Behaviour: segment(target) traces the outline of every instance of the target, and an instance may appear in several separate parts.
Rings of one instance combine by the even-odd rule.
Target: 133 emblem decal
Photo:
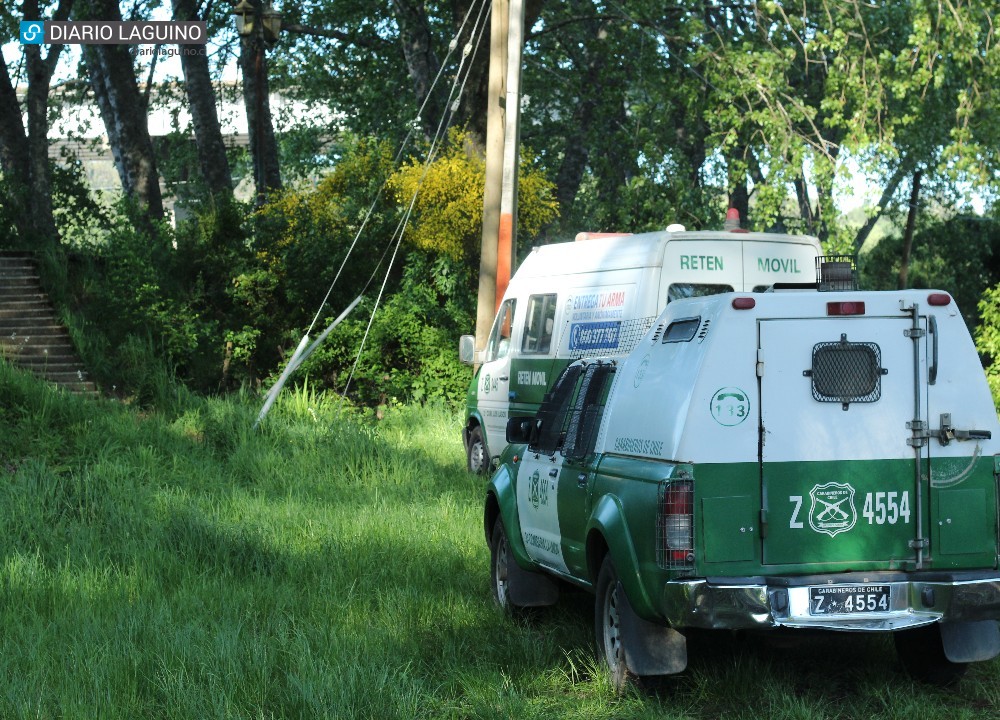
[[[839,533],[851,530],[857,522],[857,513],[854,503],[855,490],[851,485],[833,482],[814,486],[810,492],[811,506],[809,514],[809,525],[814,531],[827,534],[833,537]]]

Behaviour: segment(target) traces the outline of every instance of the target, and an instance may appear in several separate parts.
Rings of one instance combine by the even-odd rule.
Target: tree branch
[[[391,44],[377,37],[354,36],[348,33],[334,29],[319,28],[298,23],[282,24],[282,30],[297,34],[330,38],[361,47],[372,48],[384,48],[391,47]]]

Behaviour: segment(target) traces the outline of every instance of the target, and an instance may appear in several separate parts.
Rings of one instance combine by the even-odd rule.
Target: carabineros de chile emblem
[[[809,517],[809,524],[814,531],[827,534],[833,537],[839,533],[851,530],[857,522],[857,514],[854,502],[855,489],[850,485],[833,482],[814,486],[810,492],[811,506]]]

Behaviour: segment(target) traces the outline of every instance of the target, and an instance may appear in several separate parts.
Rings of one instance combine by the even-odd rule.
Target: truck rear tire
[[[967,669],[969,663],[958,663],[948,660],[945,654],[939,627],[935,624],[894,632],[894,641],[898,656],[906,672],[914,679],[941,687],[952,686],[959,681]]]
[[[624,591],[609,555],[604,559],[598,577],[596,588],[595,613],[595,633],[598,661],[608,668],[614,689],[620,692],[631,682],[637,679],[627,666],[621,634],[621,620],[619,612],[619,603]]]
[[[511,615],[516,614],[518,608],[513,605],[510,597],[509,574],[508,570],[512,563],[516,562],[512,555],[502,521],[497,517],[491,536],[491,586],[495,603],[505,612]]]
[[[486,475],[490,466],[490,459],[489,452],[482,434],[482,430],[480,426],[476,426],[470,431],[467,452],[467,467],[470,472],[477,475]]]

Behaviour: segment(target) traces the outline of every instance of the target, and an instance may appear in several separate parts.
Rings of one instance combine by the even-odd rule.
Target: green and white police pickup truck
[[[507,427],[509,445],[487,487],[484,518],[495,599],[507,609],[554,604],[562,580],[594,591],[597,651],[619,686],[629,677],[673,674],[687,667],[686,630],[695,629],[814,630],[893,633],[901,660],[912,675],[943,684],[956,680],[969,662],[987,660],[1000,653],[997,478],[1000,471],[1000,427],[977,353],[952,297],[940,291],[819,292],[813,288],[722,295],[673,301],[625,359],[580,359],[563,370],[535,416],[511,417]]]

